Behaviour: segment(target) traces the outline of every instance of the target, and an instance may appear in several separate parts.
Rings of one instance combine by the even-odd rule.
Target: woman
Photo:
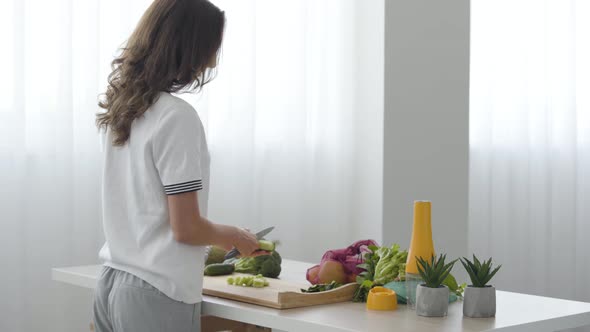
[[[97,126],[106,131],[105,140],[103,186],[103,223],[106,242],[99,254],[104,263],[95,294],[94,319],[96,331],[199,331],[201,293],[206,245],[216,245],[228,248],[235,247],[242,253],[252,253],[259,247],[254,235],[237,227],[215,224],[206,219],[209,178],[209,157],[203,127],[195,110],[187,103],[169,93],[199,89],[210,81],[222,41],[225,19],[223,12],[206,0],[156,0],[144,14],[119,57],[114,60],[107,90],[99,105],[107,111],[97,114]]]

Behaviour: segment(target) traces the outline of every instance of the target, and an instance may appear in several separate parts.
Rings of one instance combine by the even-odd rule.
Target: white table
[[[400,305],[398,310],[391,312],[378,312],[366,310],[363,304],[351,303],[343,303],[288,310],[277,310],[204,295],[203,309],[204,314],[287,331],[327,332],[332,331],[414,331],[418,332],[439,331],[536,331],[553,331],[582,326],[590,324],[590,303],[572,301],[501,291],[497,291],[497,313],[495,318],[485,319],[464,318],[462,314],[462,302],[450,303],[448,316],[443,318],[427,318],[417,316],[414,310],[407,309],[405,305]],[[54,280],[87,288],[94,288],[101,265],[53,268],[52,275]],[[305,272],[311,264],[284,259],[281,279],[303,281]]]

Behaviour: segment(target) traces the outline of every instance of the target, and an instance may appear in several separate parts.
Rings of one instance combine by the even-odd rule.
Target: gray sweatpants
[[[126,272],[103,266],[95,292],[93,318],[96,332],[200,332],[200,325],[201,307],[200,303],[194,304],[188,304],[176,301],[166,296],[150,284],[135,276]]]

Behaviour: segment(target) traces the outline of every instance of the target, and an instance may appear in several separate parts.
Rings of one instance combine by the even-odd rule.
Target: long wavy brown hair
[[[210,81],[214,76],[213,68],[217,58],[222,41],[226,15],[221,10],[207,0],[155,0],[143,15],[137,26],[118,56],[112,62],[112,71],[108,78],[108,86],[98,105],[107,111],[97,114],[96,123],[99,129],[110,129],[113,135],[112,145],[124,145],[130,137],[131,123],[143,114],[155,103],[160,92],[194,91],[199,89]]]

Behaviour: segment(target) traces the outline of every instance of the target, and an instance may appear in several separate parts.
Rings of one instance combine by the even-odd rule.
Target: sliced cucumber
[[[263,250],[271,252],[275,250],[275,243],[270,241],[264,240],[260,240],[259,243],[259,247],[262,251]]]

